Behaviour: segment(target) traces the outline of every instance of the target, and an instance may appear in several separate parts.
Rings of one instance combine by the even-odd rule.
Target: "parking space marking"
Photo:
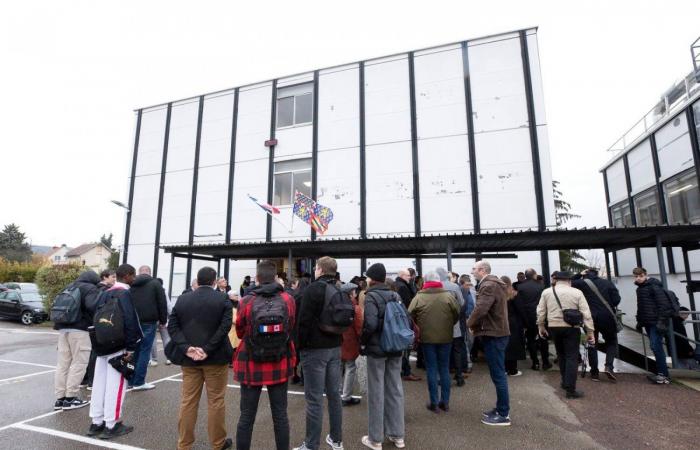
[[[0,362],[25,365],[40,367],[49,368],[56,368],[55,366],[26,362],[22,361],[10,360],[0,359]]]
[[[105,448],[109,448],[119,450],[144,450],[143,448],[97,439],[47,428],[34,426],[22,423],[13,426],[13,428],[26,430],[39,433],[46,434],[52,436],[59,437],[64,439],[76,441],[93,445]]]
[[[1,379],[0,382],[1,383],[17,380],[36,376],[50,373],[55,372],[55,369],[51,369],[53,370],[50,370],[23,375],[18,376],[4,379]]]
[[[4,328],[0,327],[0,331],[16,334],[37,334],[56,335],[60,334],[59,332],[51,331],[28,331],[20,330],[9,328]]]
[[[62,410],[58,410],[47,413],[21,421],[8,425],[1,427],[0,428],[0,432],[10,428],[17,427],[15,426],[19,425],[32,421],[37,420],[58,414],[62,412]]]

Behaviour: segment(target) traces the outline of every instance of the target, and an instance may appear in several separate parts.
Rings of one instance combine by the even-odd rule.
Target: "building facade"
[[[410,236],[503,230],[546,229],[556,225],[536,29],[529,29],[317,70],[137,110],[123,257],[132,265],[152,264],[156,275],[167,279],[172,269],[172,295],[180,293],[199,268],[211,262],[171,258],[159,248],[164,245],[338,239],[384,236]],[[292,201],[297,190],[332,209],[334,217],[325,235],[312,234],[310,227],[292,215]],[[529,266],[543,271],[559,265],[557,252],[520,252],[515,259],[494,259],[494,272],[511,276]],[[254,272],[255,261],[226,261],[222,268],[233,286]],[[390,272],[412,265],[423,272],[446,263],[443,259],[384,259]],[[348,279],[376,260],[339,260],[339,270]],[[454,270],[468,274],[475,259],[463,258],[455,261]],[[280,209],[273,219],[252,201],[251,197]]]

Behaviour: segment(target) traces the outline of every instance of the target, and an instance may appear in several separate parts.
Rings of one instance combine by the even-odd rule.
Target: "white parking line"
[[[11,428],[24,423],[36,420],[54,415],[58,414],[62,412],[62,410],[58,410],[47,413],[31,418],[8,425],[1,427],[0,426],[0,431],[2,431],[6,429]]]
[[[23,375],[18,376],[4,379],[0,379],[0,383],[2,383],[15,380],[27,378],[36,376],[50,373],[55,372],[55,369],[51,369],[53,370],[50,370]]]
[[[89,444],[105,448],[109,448],[119,450],[145,450],[141,448],[113,442],[101,440],[66,432],[24,424],[13,425],[13,428],[26,430],[40,433],[75,441]]]
[[[32,366],[48,368],[54,368],[55,370],[55,366],[26,362],[22,361],[10,360],[0,359],[0,362],[16,364],[28,365]]]
[[[38,334],[53,335],[57,335],[61,333],[54,331],[30,331],[20,330],[9,328],[4,328],[0,327],[0,331],[6,332],[14,334]]]

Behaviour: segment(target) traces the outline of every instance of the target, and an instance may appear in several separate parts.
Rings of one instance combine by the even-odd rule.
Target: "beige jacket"
[[[546,321],[548,327],[572,327],[564,321],[562,309],[579,309],[583,315],[585,331],[589,333],[593,332],[594,328],[593,320],[591,314],[588,304],[582,292],[577,289],[565,284],[560,284],[555,287],[562,307],[560,308],[554,296],[552,288],[548,288],[543,291],[537,307],[537,322],[538,326],[544,325]]]

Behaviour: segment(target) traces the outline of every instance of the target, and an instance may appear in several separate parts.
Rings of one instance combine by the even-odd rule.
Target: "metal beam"
[[[270,145],[269,150],[268,173],[267,202],[270,206],[273,203],[274,169],[275,145]],[[277,93],[277,80],[272,81],[271,107],[270,130],[269,140],[274,140],[276,131],[276,115]],[[272,218],[270,214],[266,214],[266,242],[271,242],[272,224]]]
[[[312,177],[311,196],[314,201],[317,201],[318,188],[317,184],[318,176],[318,105],[319,83],[319,70],[314,71],[313,83],[312,106],[312,155],[312,168],[311,175]],[[311,232],[310,236],[312,241],[317,240],[316,231],[311,227]]]
[[[365,125],[365,71],[364,62],[359,62],[359,120],[360,146],[359,150],[360,158],[360,238],[367,238],[366,221],[366,148]],[[366,258],[364,262],[366,267]],[[361,273],[364,273],[365,267]]]
[[[418,148],[417,125],[416,98],[415,85],[414,52],[408,52],[408,59],[409,83],[410,111],[411,138],[412,150],[413,191],[414,222],[415,236],[421,236],[421,224],[420,201]]]
[[[158,269],[160,247],[160,240],[162,221],[162,214],[164,199],[164,192],[166,176],[169,141],[170,126],[172,110],[172,103],[168,103],[166,115],[165,131],[163,145],[160,182],[156,221],[156,230],[154,247],[153,268],[153,277],[157,277]]]
[[[232,120],[231,140],[230,149],[229,172],[228,186],[227,205],[226,227],[225,236],[225,241],[228,245],[231,241],[231,232],[233,208],[233,191],[235,171],[236,144],[237,136],[237,122],[238,116],[239,90],[237,87],[234,92],[234,96]],[[224,270],[228,278],[230,268],[230,262],[227,257],[224,264]]]
[[[687,291],[689,299],[690,311],[697,311],[694,294],[694,289],[691,288],[692,274],[689,261],[688,252],[687,247],[682,247],[684,268],[686,280],[687,287]],[[700,340],[700,324],[696,323],[693,323],[693,327],[694,335],[695,340]],[[691,317],[691,319],[695,319],[697,317]]]
[[[127,214],[125,228],[125,232],[123,248],[122,262],[127,263],[128,252],[133,204],[136,171],[137,165],[140,134],[143,110],[138,110],[137,117],[137,121],[133,154],[131,172]]]
[[[196,211],[198,182],[199,164],[201,137],[203,113],[204,96],[200,96],[199,99],[198,115],[195,146],[193,170],[192,195],[190,209],[189,245],[192,246],[194,242],[194,238]],[[187,262],[186,277],[189,280],[191,276],[192,266],[192,258],[190,257]]]
[[[474,132],[472,95],[468,52],[468,44],[466,41],[461,43],[462,49],[462,56],[465,98],[469,159],[472,209],[473,217],[473,228],[475,233],[481,233],[480,223],[478,179],[476,161],[476,150]]]

